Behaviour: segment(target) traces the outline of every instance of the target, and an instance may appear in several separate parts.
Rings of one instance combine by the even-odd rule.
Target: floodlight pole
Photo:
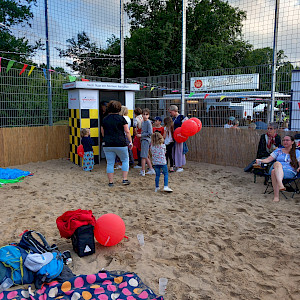
[[[120,73],[121,79],[121,83],[123,83],[125,82],[124,61],[124,0],[120,0],[120,45],[121,71],[121,75]]]
[[[186,55],[186,0],[182,0],[182,49],[181,74],[181,114],[184,115],[185,113],[185,79]]]
[[[46,73],[47,77],[47,81],[48,99],[48,104],[49,126],[53,126],[53,122],[52,105],[52,88],[51,83],[50,64],[50,53],[49,44],[48,17],[48,0],[46,0],[44,1],[45,9],[45,21],[46,41],[46,47],[47,67]]]
[[[276,76],[277,56],[277,48],[278,28],[279,8],[280,0],[276,0],[275,9],[275,17],[274,28],[273,47],[272,67],[272,76],[271,95],[271,105],[269,115],[270,117],[268,121],[270,122],[274,122],[274,115],[275,101],[276,81]]]

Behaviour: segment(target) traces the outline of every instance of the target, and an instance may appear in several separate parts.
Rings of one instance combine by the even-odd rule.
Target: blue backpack
[[[5,281],[6,278],[11,278],[15,285],[20,284],[26,284],[34,282],[34,273],[28,269],[24,266],[24,262],[28,254],[25,250],[16,246],[12,245],[8,245],[0,248],[0,265],[1,273],[0,284]]]
[[[43,282],[49,282],[51,281],[60,275],[63,269],[64,263],[62,254],[58,252],[52,252],[53,258],[47,265],[43,266],[40,270],[36,272],[36,276]]]

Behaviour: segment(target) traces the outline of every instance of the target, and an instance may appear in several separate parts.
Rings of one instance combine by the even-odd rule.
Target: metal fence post
[[[48,100],[48,110],[49,126],[53,126],[53,121],[52,102],[52,88],[51,83],[50,64],[50,54],[49,43],[48,24],[48,0],[46,0],[44,1],[45,5],[45,19],[46,47],[47,66],[47,70],[46,72],[47,76],[47,80]]]

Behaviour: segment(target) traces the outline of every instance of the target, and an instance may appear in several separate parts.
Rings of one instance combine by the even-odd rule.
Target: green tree
[[[92,42],[85,32],[81,32],[83,33],[78,33],[76,38],[72,38],[67,40],[68,45],[66,50],[58,49],[60,57],[69,57],[73,59],[73,63],[66,63],[68,67],[77,72],[83,75],[105,77],[120,77],[120,65],[119,61],[112,57],[109,56],[114,55],[119,55],[120,51],[120,41],[114,35],[107,41],[108,45],[106,49],[103,49],[97,46],[95,42]]]
[[[138,0],[131,0],[126,6],[126,10],[129,16],[131,28],[131,35],[126,41],[125,55],[126,63],[125,69],[127,77],[146,76],[175,73],[179,73],[181,68],[181,44],[182,22],[182,0],[171,0],[163,2],[158,0],[147,0],[142,3]],[[241,39],[242,22],[246,17],[245,12],[231,6],[226,2],[218,0],[193,0],[188,3],[187,12],[187,64],[186,68],[187,72],[221,68],[227,68],[239,66],[246,54],[251,49],[251,45]]]
[[[36,0],[26,0],[22,1],[18,0],[0,0],[0,23],[3,23],[0,27],[0,51],[3,51],[0,56],[16,60],[20,60],[23,62],[29,62],[28,58],[33,54],[35,50],[42,48],[42,44],[39,40],[34,45],[30,45],[27,39],[23,37],[18,38],[14,36],[9,27],[20,24],[30,24],[29,22],[33,15],[31,11],[31,7],[36,3]],[[4,53],[6,52],[14,52],[12,53]]]

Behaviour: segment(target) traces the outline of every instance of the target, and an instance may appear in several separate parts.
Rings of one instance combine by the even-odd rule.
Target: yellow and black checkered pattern
[[[70,153],[70,160],[74,163],[78,165],[80,165],[80,158],[77,153],[77,148],[80,144],[80,114],[79,109],[69,109],[69,133]]]
[[[81,109],[81,128],[90,128],[90,136],[92,139],[94,143],[93,149],[94,153],[94,158],[95,164],[99,164],[99,117],[99,113],[98,109]]]
[[[79,109],[69,109],[69,128],[70,156],[70,160],[77,165],[81,165],[81,160],[77,153],[77,148],[80,144],[80,128],[90,128],[90,135],[94,143],[93,149],[94,151],[94,156],[95,164],[99,164],[99,128],[98,109],[82,109],[80,112]]]

